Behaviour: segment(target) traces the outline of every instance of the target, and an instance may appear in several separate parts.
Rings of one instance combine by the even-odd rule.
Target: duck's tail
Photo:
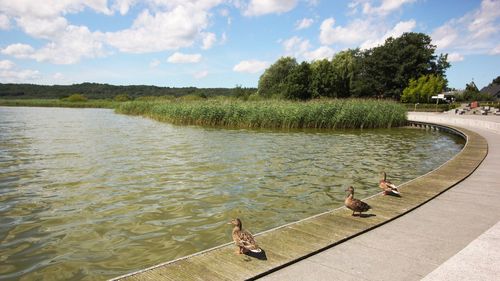
[[[259,253],[263,251],[259,248],[254,248],[256,249],[249,249],[250,251],[254,253]]]

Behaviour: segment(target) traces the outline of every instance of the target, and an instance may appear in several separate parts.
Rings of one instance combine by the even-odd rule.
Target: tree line
[[[366,50],[352,49],[339,52],[330,60],[326,59],[299,63],[293,57],[282,57],[269,67],[261,76],[258,83],[258,94],[265,97],[305,100],[322,97],[335,98],[355,97],[360,98],[388,98],[400,101],[404,91],[412,81],[418,81],[419,77],[428,76],[424,81],[429,81],[430,76],[434,77],[432,81],[438,79],[443,90],[447,84],[445,72],[450,66],[447,60],[447,54],[435,55],[436,46],[431,44],[431,39],[428,35],[421,33],[405,33],[397,38],[388,38],[383,45]]]
[[[189,87],[179,88],[142,85],[118,86],[114,85],[95,83],[85,83],[69,85],[46,85],[24,84],[0,84],[0,98],[30,99],[53,98],[58,99],[67,98],[72,95],[79,94],[91,99],[112,99],[125,96],[131,99],[147,96],[174,96],[176,97],[190,95],[194,95],[202,97],[223,96],[243,95],[256,92],[256,88],[244,88],[240,86],[233,88],[203,88]]]

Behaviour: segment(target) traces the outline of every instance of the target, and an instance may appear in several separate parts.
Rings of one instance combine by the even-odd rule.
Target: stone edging
[[[265,275],[357,236],[372,229],[380,226],[426,203],[468,177],[480,164],[486,156],[488,151],[487,141],[480,135],[472,131],[461,128],[414,121],[409,121],[410,126],[421,127],[426,129],[443,130],[456,134],[466,139],[466,143],[463,149],[454,157],[436,169],[399,186],[403,197],[384,196],[380,193],[363,200],[371,205],[373,210],[368,213],[375,215],[361,218],[351,216],[351,211],[342,207],[295,222],[262,232],[256,235],[259,245],[264,249],[264,254],[253,257],[235,254],[235,246],[231,243],[224,244],[201,252],[118,277],[111,280],[251,280]]]

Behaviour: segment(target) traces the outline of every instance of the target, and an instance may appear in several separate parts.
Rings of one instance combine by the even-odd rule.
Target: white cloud
[[[491,54],[496,55],[500,54],[500,44],[498,45],[494,48],[492,50],[490,53]]]
[[[319,5],[320,0],[306,0],[306,2],[307,2],[309,6],[313,6],[314,7]]]
[[[0,11],[4,12],[5,14],[17,17],[21,17],[26,16],[30,17],[47,18],[60,16],[60,14],[75,13],[82,11],[86,8],[89,8],[97,12],[109,15],[113,13],[107,6],[107,0],[44,0],[42,5],[39,0],[3,0],[0,6]]]
[[[320,42],[325,45],[330,45],[334,43],[351,44],[357,44],[369,38],[373,37],[374,31],[374,25],[370,21],[366,20],[361,20],[357,19],[353,21],[344,27],[340,26],[335,26],[335,18],[328,18],[321,23],[320,30]]]
[[[20,43],[12,44],[1,50],[1,53],[19,58],[29,58],[38,61],[48,61],[55,64],[71,64],[79,62],[81,58],[85,57],[90,58],[99,56],[103,54],[102,50],[102,43],[94,37],[95,35],[90,32],[87,27],[79,27],[70,25],[53,41],[47,44],[41,48],[36,50],[29,45]]]
[[[42,6],[38,0],[2,0],[0,7],[0,29],[8,28],[10,24],[10,19],[15,19],[16,25],[28,35],[35,38],[46,40],[44,45],[36,49],[26,44],[14,44],[2,50],[4,54],[10,54],[19,58],[26,58],[60,64],[70,64],[78,62],[83,58],[92,58],[105,55],[110,46],[116,48],[121,52],[136,53],[158,52],[192,46],[198,40],[204,50],[213,46],[217,40],[215,34],[207,31],[210,21],[210,10],[225,0],[150,0],[143,2],[147,7],[135,19],[132,25],[128,28],[110,32],[90,31],[88,27],[71,25],[66,18],[67,14],[78,13],[88,8],[108,16],[117,11],[122,15],[127,14],[131,8],[141,2],[137,0],[46,0]]]
[[[218,43],[222,44],[225,44],[227,41],[227,36],[225,32],[223,32],[221,36],[220,42]]]
[[[331,45],[336,43],[345,45],[349,47],[360,47],[363,49],[371,48],[383,44],[387,38],[391,37],[395,38],[400,36],[406,32],[411,32],[416,26],[416,20],[401,21],[396,24],[392,28],[388,27],[385,23],[373,18],[360,19],[356,19],[343,26],[335,26],[335,19],[329,18],[322,22],[320,29],[320,42],[325,45]]]
[[[168,11],[151,14],[148,10],[143,11],[135,20],[131,28],[115,32],[109,32],[105,34],[107,43],[123,52],[132,53],[140,53],[155,52],[169,50],[175,50],[184,47],[189,47],[208,26],[209,21],[208,12],[195,5],[187,3],[183,5],[179,5]]]
[[[268,67],[269,63],[265,61],[253,60],[244,60],[239,63],[233,67],[233,71],[238,72],[252,73],[256,73],[260,72],[264,70]]]
[[[201,79],[207,77],[209,73],[207,70],[202,70],[204,71],[200,71],[193,74],[193,77],[197,79]]]
[[[294,36],[284,41],[283,40],[282,44],[285,50],[285,55],[288,56],[292,56],[297,58],[300,57],[312,47],[309,41],[309,40],[296,36]]]
[[[39,71],[27,69],[25,70],[0,70],[0,76],[1,80],[7,83],[14,83],[27,82],[32,81],[38,78],[39,78],[40,74]]]
[[[175,52],[175,53],[168,57],[167,61],[171,63],[197,63],[201,61],[202,57],[202,55],[200,54],[184,54],[179,52]]]
[[[17,25],[21,27],[25,33],[31,36],[38,38],[48,39],[49,40],[59,36],[65,30],[68,25],[67,21],[64,17],[44,18],[33,17],[27,16],[23,16],[16,20]]]
[[[13,56],[17,58],[28,58],[33,54],[34,50],[34,48],[29,45],[25,44],[17,43],[16,44],[12,44],[8,46],[0,51],[3,54]]]
[[[37,50],[35,52],[31,57],[39,61],[48,61],[55,64],[73,64],[78,62],[83,58],[92,58],[104,55],[103,46],[98,34],[90,32],[88,28],[84,26],[77,26],[69,25],[59,37]]]
[[[202,34],[203,38],[202,45],[202,49],[210,49],[216,41],[216,36],[214,33],[208,32],[209,33],[204,33]]]
[[[391,37],[395,38],[400,37],[403,33],[407,32],[411,32],[415,27],[417,23],[413,20],[408,20],[410,21],[402,21],[398,23],[390,30],[385,33],[382,37],[375,39],[371,39],[367,40],[360,45],[361,49],[367,49],[382,45],[384,44],[385,40]]]
[[[450,52],[458,52],[462,54],[491,54],[500,41],[500,1],[488,0],[483,0],[479,8],[469,12],[461,17],[452,19],[434,30],[431,35],[434,44],[436,44],[438,49]]]
[[[297,21],[295,25],[297,30],[305,29],[311,26],[314,21],[313,19],[308,18],[304,18],[298,21]]]
[[[149,67],[154,68],[158,67],[161,63],[161,61],[157,59],[152,60],[149,64]]]
[[[226,8],[222,8],[224,9],[219,10],[219,14],[224,17],[228,17],[230,14],[229,10]]]
[[[14,63],[12,61],[8,60],[0,60],[0,69],[6,70],[8,69],[12,69],[14,67]]]
[[[433,42],[437,47],[439,49],[443,49],[453,44],[458,37],[458,33],[455,28],[451,25],[450,24],[446,24],[442,26],[441,26],[434,30],[434,31],[431,36],[432,40],[433,38]]]
[[[8,60],[0,60],[0,80],[5,83],[10,83],[29,82],[39,77],[39,72],[35,70],[25,69],[20,69],[16,68],[14,63]]]
[[[52,76],[52,78],[56,80],[60,80],[64,79],[64,75],[62,73],[58,72],[56,74],[55,72]]]
[[[472,35],[474,39],[479,39],[486,38],[493,34],[497,33],[498,35],[500,25],[498,19],[500,16],[500,1],[494,0],[483,0],[479,9],[475,11],[470,15],[471,19],[467,21],[467,29]]]
[[[83,58],[92,58],[98,56],[103,55],[103,47],[100,32],[92,32],[85,26],[80,26],[70,25],[66,19],[61,15],[68,13],[76,13],[81,11],[85,8],[90,8],[98,12],[106,14],[112,13],[107,7],[107,0],[66,0],[64,1],[52,0],[45,1],[41,6],[38,1],[29,1],[31,0],[19,1],[8,0],[1,3],[0,7],[0,11],[15,19],[16,25],[28,35],[35,38],[47,40],[46,44],[36,50],[32,46],[18,43],[10,45],[3,49],[2,53],[10,55],[19,58],[26,58],[33,59],[37,61],[46,61],[57,64],[70,64],[78,62]]]
[[[309,51],[312,47],[310,41],[297,36],[292,37],[283,41],[282,44],[285,51],[285,56],[292,56],[299,59],[304,59],[309,61],[327,58],[331,58],[335,52],[333,49],[327,46],[321,46],[315,50]]]
[[[368,2],[364,3],[363,8],[363,13],[366,14],[371,14],[380,15],[384,16],[398,9],[405,4],[412,3],[416,1],[417,0],[382,0],[382,3],[377,7],[373,7],[370,2]]]
[[[243,13],[246,16],[257,16],[274,13],[278,14],[285,13],[293,9],[297,4],[297,0],[251,0],[246,8]]]
[[[120,14],[123,15],[127,14],[130,8],[131,7],[138,1],[136,0],[115,0],[112,7],[113,9],[114,10],[119,11]]]
[[[460,54],[455,52],[453,53],[448,54],[447,61],[450,62],[456,62],[463,61],[464,59],[464,57]]]
[[[316,60],[327,59],[331,59],[335,53],[335,51],[331,48],[327,46],[322,46],[312,51],[308,51],[303,54],[303,56],[306,60],[311,61]]]
[[[6,30],[10,29],[10,20],[6,15],[2,14],[0,14],[0,30]]]

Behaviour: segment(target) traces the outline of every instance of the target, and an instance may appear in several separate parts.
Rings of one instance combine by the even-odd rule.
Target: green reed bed
[[[40,107],[60,107],[83,108],[115,108],[120,103],[115,101],[107,100],[93,100],[81,101],[75,102],[57,99],[0,99],[0,106],[17,106]]]
[[[145,116],[157,120],[182,125],[221,126],[240,128],[281,128],[285,129],[300,128],[324,128],[329,129],[368,128],[386,128],[404,125],[406,121],[406,108],[399,103],[387,101],[354,99],[344,100],[322,100],[306,102],[298,102],[279,100],[251,101],[226,100],[214,99],[216,100],[194,101],[135,101],[122,103],[117,107],[116,112],[125,114]]]

